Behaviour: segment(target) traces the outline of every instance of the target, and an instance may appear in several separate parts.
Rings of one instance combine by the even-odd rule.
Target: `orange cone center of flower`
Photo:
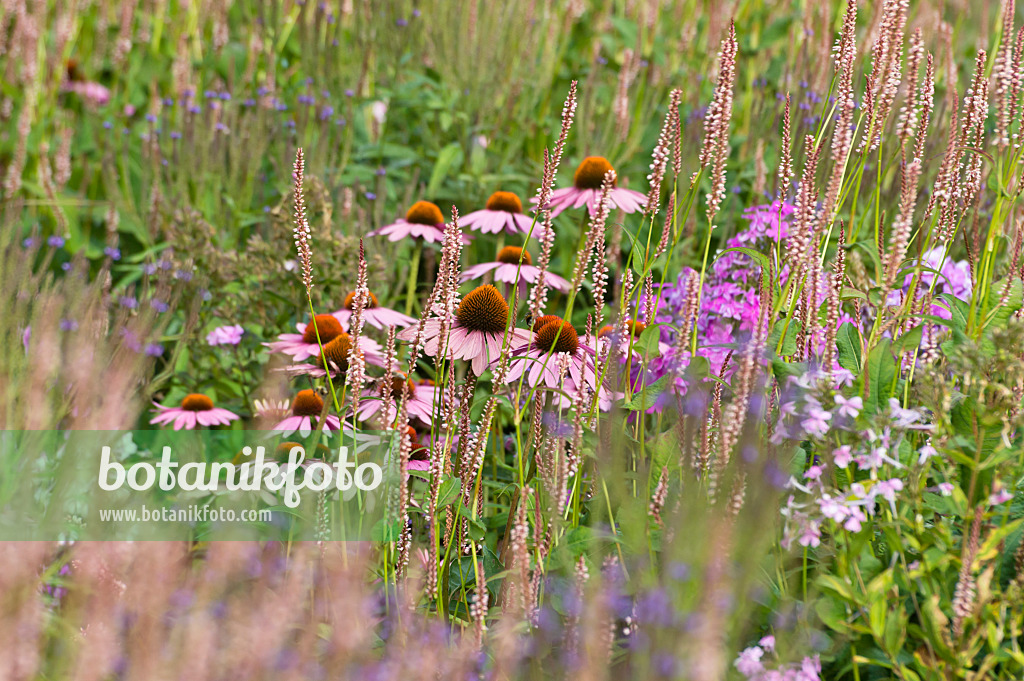
[[[614,326],[610,325],[605,325],[598,330],[597,337],[601,338],[612,335],[614,332]]]
[[[503,191],[498,191],[493,193],[486,203],[486,209],[494,211],[504,211],[512,213],[522,213],[522,204],[520,199],[515,193]]]
[[[299,447],[305,449],[303,444],[295,442],[281,442],[275,449],[275,458],[280,461],[288,461],[292,448]],[[330,449],[321,443],[316,446],[316,450],[319,456],[325,458],[330,455]]]
[[[214,407],[212,400],[204,394],[189,394],[181,401],[181,408],[187,411],[195,412],[212,410]]]
[[[332,340],[340,334],[344,332],[340,323],[334,316],[327,314],[321,314],[315,316],[314,320],[316,325],[314,329],[314,321],[309,322],[304,331],[302,339],[304,343],[311,344],[317,343],[317,332],[319,332],[320,344],[326,344]]]
[[[575,353],[579,347],[578,336],[572,325],[565,321],[557,319],[547,323],[537,331],[535,340],[539,348],[551,352]]]
[[[531,327],[534,332],[538,331],[549,323],[549,322],[562,321],[561,318],[555,315],[543,315],[535,320]]]
[[[411,399],[415,394],[415,386],[414,382],[406,378],[404,374],[398,373],[392,376],[390,389],[393,400],[400,400],[403,393],[403,386],[407,384],[409,397]],[[388,387],[383,379],[380,386],[380,395],[386,394]]]
[[[344,301],[343,306],[345,309],[354,310],[355,298],[355,292],[353,291],[347,295]],[[371,292],[370,292],[364,309],[369,309],[378,307],[379,302],[376,296]]]
[[[314,391],[310,389],[306,389],[299,392],[293,400],[292,409],[293,416],[319,416],[323,408],[324,403],[322,398]]]
[[[578,189],[600,189],[602,185],[605,175],[609,170],[613,170],[612,166],[604,157],[592,156],[584,159],[578,167],[574,175],[574,186]]]
[[[523,265],[532,265],[532,259],[529,253],[520,247],[510,246],[506,246],[497,253],[496,261],[509,264],[519,264],[521,255]]]
[[[351,350],[351,338],[349,334],[343,332],[337,336],[323,346],[323,356],[319,355],[316,360],[317,365],[323,368],[323,357],[324,355],[332,369],[336,367],[339,371],[346,371],[348,367],[349,358]]]
[[[643,331],[647,328],[645,323],[630,320],[626,322],[631,334],[635,337],[639,337]]]
[[[437,226],[444,223],[444,218],[440,209],[436,204],[426,201],[417,201],[407,212],[406,217],[406,221],[412,223]]]
[[[456,317],[462,326],[471,330],[493,333],[501,332],[505,330],[509,315],[508,306],[505,300],[493,285],[484,285],[475,289],[463,298],[456,312]]]

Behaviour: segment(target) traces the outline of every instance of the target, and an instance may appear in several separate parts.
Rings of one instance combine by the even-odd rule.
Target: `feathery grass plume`
[[[667,250],[670,236],[671,236],[673,223],[675,218],[675,194],[674,192],[669,195],[667,206],[667,210],[662,232],[658,245],[654,254],[652,260],[656,260]],[[604,250],[603,244],[598,252],[603,254]]]
[[[662,183],[668,162],[674,131],[679,127],[679,110],[682,94],[681,90],[673,89],[670,94],[670,102],[658,140],[652,154],[652,160],[648,177],[650,186],[643,215],[655,216],[659,210]]]
[[[587,267],[590,263],[591,257],[600,258],[603,253],[595,253],[595,247],[598,242],[603,243],[606,222],[610,211],[609,195],[616,182],[616,172],[610,169],[605,173],[601,188],[601,192],[596,213],[591,217],[584,245],[577,258],[573,273],[570,290],[578,291],[581,285]]]
[[[965,619],[973,614],[977,592],[976,583],[973,573],[973,564],[979,548],[981,523],[984,515],[984,507],[980,504],[975,508],[968,538],[963,544],[961,558],[961,567],[952,602],[953,620],[953,631],[955,638],[959,640],[964,632],[963,624]]]
[[[306,215],[305,203],[303,195],[304,157],[303,149],[299,147],[296,151],[293,173],[294,231],[294,238],[301,266],[303,284],[306,290],[307,298],[311,296],[311,290],[313,286],[311,241],[312,237],[311,230]]]
[[[714,219],[725,196],[726,173],[725,168],[729,153],[729,128],[732,115],[733,91],[736,75],[736,59],[738,47],[734,22],[730,22],[729,34],[723,39],[719,55],[719,71],[713,98],[705,118],[705,135],[699,158],[701,169],[711,166],[711,189],[706,197],[708,224],[713,228]]]
[[[658,480],[649,505],[649,514],[653,519],[656,525],[661,526],[662,522],[661,512],[664,506],[668,488],[668,471],[667,467],[662,467]]]
[[[475,643],[477,650],[482,650],[484,639],[487,628],[486,620],[488,611],[488,592],[486,584],[486,576],[482,557],[478,557],[474,562],[476,583],[474,597],[470,605],[470,616],[474,623],[475,635]]]
[[[613,113],[616,123],[616,128],[621,141],[628,140],[631,114],[629,104],[628,91],[639,70],[639,60],[632,49],[626,48],[623,52],[623,62],[619,74],[616,93],[613,103]]]
[[[822,213],[831,220],[839,196],[854,135],[854,126],[853,122],[856,105],[856,96],[854,88],[854,67],[857,48],[856,31],[857,9],[856,0],[848,0],[841,33],[833,48],[835,70],[838,75],[836,102],[837,115],[832,137],[831,150],[833,168]]]
[[[917,198],[917,185],[922,169],[922,162],[918,159],[914,159],[909,163],[903,162],[901,172],[901,197],[899,213],[892,226],[890,242],[885,263],[886,281],[886,286],[892,286],[896,280],[901,265],[906,255],[913,225],[913,216]]]
[[[787,92],[783,123],[783,134],[781,148],[781,154],[778,172],[779,184],[778,193],[780,197],[785,197],[788,193],[790,184],[794,177],[792,162],[791,139],[791,95]]]
[[[921,28],[917,28],[911,37],[907,58],[907,94],[897,120],[897,136],[899,137],[901,146],[905,146],[910,136],[914,134],[918,121],[918,108],[920,96],[919,87],[919,70],[925,55]]]
[[[767,339],[769,309],[761,297],[755,326],[752,332],[752,336],[744,349],[736,372],[732,380],[733,399],[726,407],[722,419],[720,460],[727,461],[739,439],[746,417],[754,387],[758,369]],[[760,288],[763,293],[765,277],[762,273],[762,284]]]
[[[923,160],[925,142],[927,138],[927,133],[934,104],[934,91],[935,81],[933,56],[929,52],[926,62],[925,78],[919,89],[916,99],[917,103],[918,128],[916,134],[914,152],[914,158]]]
[[[459,477],[463,481],[463,502],[466,509],[472,509],[476,512],[481,512],[483,507],[477,506],[474,498],[482,489],[477,480],[485,457],[492,422],[497,408],[498,398],[492,395],[486,404],[477,430],[472,432],[460,433],[460,439],[467,442],[462,458]],[[470,551],[468,529],[468,518],[462,517],[463,552],[467,555]],[[464,408],[469,412],[469,399]]]
[[[388,326],[388,334],[386,346],[385,362],[383,382],[381,414],[385,416],[391,413],[394,400],[392,387],[394,376],[394,369],[396,362],[396,326]],[[390,430],[394,427],[403,427],[405,424],[385,420],[384,430]],[[408,381],[404,381],[403,392],[408,391]]]
[[[792,235],[788,243],[787,260],[791,268],[791,277],[803,277],[806,262],[816,256],[817,244],[810,244],[818,218],[818,210],[817,205],[818,195],[815,185],[815,177],[821,149],[815,146],[813,137],[809,135],[805,139],[805,150],[806,156],[803,174],[797,189]],[[813,252],[812,256],[807,255]]]
[[[365,321],[363,315],[371,295],[368,286],[367,266],[363,242],[360,237],[359,250],[359,261],[357,279],[353,300],[353,312],[349,320],[349,331],[351,341],[348,362],[348,368],[345,378],[347,388],[351,397],[353,413],[358,411],[362,389],[366,375],[365,371],[366,365],[365,357],[360,341]]]
[[[996,56],[993,72],[995,83],[994,96],[996,111],[996,120],[995,143],[1000,150],[1005,149],[1010,143],[1010,131],[1020,75],[1018,69],[1020,57],[1016,52],[1016,41],[1011,38],[1014,32],[1014,20],[1015,4],[1014,0],[1004,0],[1002,10],[1002,30],[999,49]]]
[[[550,262],[551,254],[554,244],[554,235],[550,203],[558,170],[575,114],[577,105],[577,81],[573,80],[570,85],[569,92],[562,110],[560,134],[551,153],[545,148],[542,182],[537,192],[539,217],[542,227],[541,250],[538,261],[538,277],[531,292],[530,311],[535,318],[542,316],[546,305],[547,294],[546,275]]]
[[[400,427],[399,432],[398,465],[399,481],[398,523],[400,528],[397,543],[396,578],[404,579],[409,562],[412,540],[411,520],[409,514],[409,463],[412,450],[412,437],[408,428]],[[408,391],[407,382],[398,406],[398,423],[403,425],[408,423]]]
[[[975,71],[971,86],[964,98],[963,126],[961,137],[961,145],[969,149],[979,149],[983,146],[985,125],[988,117],[988,80],[985,75],[986,54],[984,50],[979,50],[976,58]],[[969,206],[981,188],[983,155],[976,152],[969,155],[965,165],[962,160],[963,170],[962,181],[956,184],[957,197],[961,205]]]
[[[515,521],[511,531],[510,542],[511,568],[516,580],[510,583],[507,601],[522,619],[529,621],[532,617],[534,598],[531,590],[532,582],[530,574],[530,553],[529,549],[530,527],[528,512],[528,503],[532,494],[532,488],[529,485],[522,487],[515,513]]]
[[[840,230],[836,255],[829,281],[825,327],[825,339],[822,360],[822,368],[826,371],[832,371],[834,365],[836,353],[836,340],[842,301],[841,296],[844,284],[845,274],[845,224],[840,220]]]
[[[865,105],[867,122],[864,133],[856,152],[860,153],[867,147],[868,152],[876,149],[881,141],[881,136],[901,82],[902,52],[909,0],[886,0],[882,10],[882,17],[878,34],[872,48],[872,70],[870,75]]]

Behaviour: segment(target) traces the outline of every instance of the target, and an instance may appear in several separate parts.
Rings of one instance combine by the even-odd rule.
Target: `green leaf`
[[[452,142],[446,146],[439,152],[437,160],[433,168],[426,192],[426,196],[435,196],[441,185],[448,175],[450,170],[456,161],[461,162],[461,158],[463,154],[460,143]]]
[[[660,356],[659,344],[660,342],[660,324],[654,324],[645,328],[637,339],[633,341],[633,349],[643,357],[647,359],[655,358]]]
[[[796,352],[796,339],[802,328],[801,323],[795,320],[789,319],[780,319],[775,324],[768,341],[768,348],[780,356],[786,356],[791,355]]]
[[[442,482],[439,488],[437,507],[439,509],[445,507],[457,499],[461,489],[461,480],[457,477],[449,477]]]
[[[893,351],[898,357],[905,352],[911,351],[920,346],[922,338],[923,326],[919,325],[902,334],[893,344]]]
[[[788,376],[799,376],[806,372],[807,368],[806,363],[793,363],[785,362],[779,359],[772,360],[773,371],[775,375],[781,382]]]
[[[636,411],[644,411],[654,406],[655,402],[661,394],[667,387],[670,376],[663,376],[653,383],[644,387],[641,391],[634,393],[631,399],[625,402],[624,406],[627,410]]]
[[[752,258],[765,269],[768,269],[769,265],[768,256],[754,249],[746,247],[730,247],[719,252],[715,255],[714,260],[729,252],[740,252]]]
[[[861,371],[862,344],[858,328],[851,323],[847,322],[840,327],[837,333],[837,339],[838,361],[841,366],[856,375],[860,375]]]
[[[896,362],[892,352],[892,342],[888,339],[884,339],[872,349],[868,356],[865,376],[868,381],[868,392],[865,407],[866,414],[875,414],[886,405],[893,392],[897,369]]]

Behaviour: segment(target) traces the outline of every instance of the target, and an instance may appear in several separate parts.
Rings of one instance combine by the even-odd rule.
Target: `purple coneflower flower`
[[[478,376],[482,374],[489,364],[500,356],[508,322],[509,313],[508,304],[493,285],[484,285],[475,289],[464,297],[458,307],[447,339],[440,337],[442,320],[438,318],[431,318],[423,321],[424,352],[429,356],[438,356],[446,345],[446,356],[452,359],[462,359],[471,362],[473,371]],[[508,331],[511,348],[529,339],[529,331],[514,328]],[[410,341],[416,338],[418,325],[404,329],[399,338]]]
[[[444,218],[440,209],[436,204],[426,201],[417,201],[407,212],[405,218],[399,219],[395,222],[370,232],[367,236],[387,236],[390,241],[395,242],[405,238],[418,238],[430,243],[442,243],[444,239]],[[463,234],[463,242],[468,243],[469,239]]]
[[[301,437],[307,437],[313,432],[324,405],[323,399],[314,391],[309,389],[299,391],[293,401],[290,415],[274,426],[273,431],[282,431],[285,436],[298,431]],[[327,414],[323,430],[328,436],[333,431],[341,430],[341,420],[335,415]]]
[[[528,252],[519,247],[507,246],[498,251],[495,261],[475,265],[468,268],[464,271],[461,277],[462,282],[480,278],[489,272],[494,271],[494,281],[509,284],[518,284],[522,296],[527,284],[532,284],[537,281],[540,271],[538,267],[532,265],[532,259]],[[563,293],[568,293],[570,286],[569,282],[563,278],[548,271],[545,275],[545,284]]]
[[[398,373],[392,379],[390,387],[382,380],[378,385],[365,390],[355,417],[362,422],[374,418],[383,425],[392,424],[398,416],[398,402],[402,399],[404,384],[408,384],[408,415],[411,421],[416,420],[421,425],[429,427],[432,421],[433,406],[436,398],[440,392],[432,382],[426,381],[415,382]],[[391,390],[392,402],[386,414],[381,414],[384,404],[382,397],[387,389]]]
[[[197,425],[203,426],[227,425],[232,421],[238,419],[237,415],[223,408],[215,408],[212,400],[206,395],[195,393],[186,396],[179,407],[169,407],[153,403],[161,411],[150,422],[150,424],[169,424],[173,422],[174,431],[184,429],[193,430]]]
[[[614,169],[604,157],[591,156],[584,159],[578,167],[574,175],[574,186],[557,190],[552,193],[549,203],[553,217],[570,208],[577,208],[586,204],[590,215],[596,215],[601,194],[601,187],[607,172]],[[627,213],[632,213],[643,209],[646,203],[646,196],[639,192],[614,186],[608,196],[611,210],[617,208]],[[531,201],[536,202],[538,198],[534,197]]]
[[[352,347],[352,338],[347,332],[342,332],[323,344],[323,352],[332,376],[345,373],[348,369],[350,355]],[[319,377],[325,375],[324,359],[316,345],[314,336],[313,348],[314,352],[315,364],[300,364],[287,366],[283,370],[292,375],[307,375]],[[382,367],[386,366],[386,359],[379,344],[364,335],[359,336],[359,346],[366,362],[375,366]]]
[[[384,329],[391,326],[402,328],[408,326],[416,321],[414,318],[392,309],[381,307],[377,298],[371,291],[363,313],[363,319],[372,326],[379,329]],[[342,309],[332,313],[343,325],[347,325],[354,309],[355,291],[346,296]]]
[[[598,387],[594,357],[594,350],[580,342],[577,332],[570,323],[555,316],[546,315],[537,320],[533,335],[514,349],[505,382],[511,383],[523,377],[530,387],[543,386],[557,392],[556,401],[562,406],[568,406],[581,385],[598,392]],[[604,387],[600,385],[601,408],[610,405],[610,396]]]
[[[263,343],[273,352],[280,352],[290,355],[297,361],[301,361],[311,357],[317,357],[320,353],[317,337],[318,330],[320,342],[325,346],[332,340],[344,333],[344,329],[338,319],[332,315],[326,314],[315,315],[315,319],[304,326],[301,323],[297,325],[298,334],[279,334],[277,342]]]
[[[503,191],[495,191],[487,201],[485,209],[472,212],[462,218],[462,223],[472,229],[485,233],[499,233],[504,229],[507,234],[525,234],[529,232],[533,219],[523,213],[521,200],[515,193]],[[541,227],[538,223],[533,232],[539,237]]]

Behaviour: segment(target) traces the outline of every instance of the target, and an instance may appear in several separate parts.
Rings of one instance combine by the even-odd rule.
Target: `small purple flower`
[[[191,272],[184,270],[177,270],[174,275],[175,278],[185,282],[191,281],[193,276]]]
[[[377,197],[375,193],[367,191],[363,194],[367,200],[375,200]]]
[[[107,130],[108,130],[112,129],[113,125],[112,121],[107,120],[102,123],[102,127]]]
[[[355,95],[355,91],[352,89],[348,89],[344,90],[345,97],[352,97]]]
[[[408,20],[404,18],[398,18],[395,22],[396,26],[400,27],[404,27],[408,25]]]
[[[120,260],[121,256],[121,251],[117,248],[108,246],[104,250],[105,255],[113,260]]]
[[[182,135],[179,131],[170,131],[169,136],[172,140],[176,140],[181,139]]]
[[[54,248],[59,248],[63,247],[65,243],[65,239],[63,237],[54,235],[47,239],[47,244]]]
[[[60,329],[64,331],[73,331],[78,329],[78,323],[74,320],[65,318],[60,320]]]
[[[35,243],[35,239],[31,237],[26,237],[22,242],[22,246],[27,249],[34,247]]]
[[[31,335],[31,326],[27,326],[24,330],[22,334],[22,343],[25,351],[28,352],[29,343]]]
[[[147,343],[144,349],[144,353],[148,356],[155,357],[161,356],[164,352],[164,347],[159,343]]]
[[[134,296],[126,295],[119,298],[119,304],[123,307],[130,309],[136,309],[138,306],[138,301]]]
[[[157,269],[157,265],[152,263],[147,263],[142,265],[141,269],[145,275],[150,276],[156,273]]]
[[[159,299],[155,298],[150,301],[150,305],[152,309],[159,313],[167,312],[169,308],[168,304]]]
[[[231,325],[221,326],[214,329],[205,337],[210,346],[227,345],[238,345],[240,342],[244,333],[243,326],[237,325]]]
[[[835,403],[838,408],[838,415],[855,419],[863,408],[863,401],[861,397],[857,396],[848,399],[840,395],[836,395],[835,399]]]
[[[65,262],[61,264],[61,270],[65,272],[70,271],[72,266],[70,262]]]

